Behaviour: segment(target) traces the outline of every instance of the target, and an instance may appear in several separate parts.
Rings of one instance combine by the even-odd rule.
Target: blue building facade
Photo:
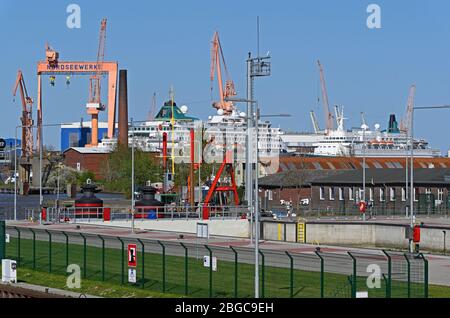
[[[61,128],[61,144],[60,144],[62,152],[72,147],[83,147],[90,143],[91,139],[91,122],[87,122],[82,124],[82,128],[80,123],[76,123],[69,125],[63,125]],[[99,123],[98,134],[99,139],[98,142],[103,138],[107,137],[107,127],[106,123]]]

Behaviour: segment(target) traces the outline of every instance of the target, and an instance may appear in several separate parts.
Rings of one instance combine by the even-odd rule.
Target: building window
[[[344,200],[344,188],[340,187],[339,190],[339,200],[342,201]]]
[[[325,190],[324,192],[324,187],[320,187],[319,190],[319,192],[320,200],[324,200],[324,194]]]
[[[364,199],[365,193],[364,195],[364,190],[363,188],[359,188],[359,197],[360,201],[363,201]]]
[[[70,133],[69,136],[69,147],[78,147],[80,146],[79,141],[80,141],[79,134],[77,133]]]
[[[426,188],[425,193],[427,194],[431,194],[432,193],[431,188]]]
[[[390,190],[390,201],[395,201],[396,199],[396,197],[395,188],[391,187]]]
[[[406,188],[402,188],[402,201],[405,202],[406,200]]]
[[[369,199],[372,203],[374,201],[373,194],[373,188],[369,188]]]
[[[417,202],[418,202],[418,197],[420,192],[419,188],[414,188],[414,201]]]
[[[385,200],[385,190],[384,188],[380,188],[380,193],[379,191],[380,197],[380,202],[384,202]]]
[[[354,200],[353,188],[351,187],[349,187],[349,200],[352,201]]]
[[[329,200],[332,201],[335,199],[335,191],[334,187],[330,187],[329,190]]]
[[[443,201],[444,191],[444,190],[445,189],[439,188],[437,192],[437,200],[442,201]]]

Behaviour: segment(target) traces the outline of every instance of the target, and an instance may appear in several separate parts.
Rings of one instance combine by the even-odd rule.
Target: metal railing
[[[358,205],[352,204],[337,207],[324,204],[320,204],[315,206],[295,206],[291,208],[291,213],[293,213],[299,217],[310,217],[314,218],[329,217],[356,217],[361,216]],[[406,217],[406,211],[404,206],[399,206],[395,207],[384,205],[374,205],[366,209],[366,217],[375,217],[379,216],[388,217]],[[433,209],[427,208],[419,208],[417,204],[414,210],[414,214],[417,216],[428,217],[441,217],[448,218],[450,214],[450,209],[448,209],[444,206],[437,206]],[[283,217],[287,216],[287,210],[285,206],[271,205],[265,210],[268,215],[270,211],[279,217]]]
[[[53,222],[73,222],[110,221],[130,221],[132,217],[131,207],[80,207],[60,208],[48,207],[46,210],[46,221]],[[203,218],[203,206],[198,207],[165,205],[161,207],[136,207],[134,215],[135,221],[154,220],[180,220],[184,219],[189,220],[198,220]],[[244,206],[209,206],[209,219],[240,219],[247,218],[248,208]]]

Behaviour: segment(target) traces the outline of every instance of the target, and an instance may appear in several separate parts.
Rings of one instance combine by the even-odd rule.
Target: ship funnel
[[[397,123],[396,119],[395,114],[390,114],[388,129],[388,132],[391,133],[399,133],[398,123]]]

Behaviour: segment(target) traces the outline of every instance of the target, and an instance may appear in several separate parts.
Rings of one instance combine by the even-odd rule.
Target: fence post
[[[6,258],[6,223],[3,219],[3,221],[0,221],[0,261],[5,258]]]
[[[261,255],[261,262],[262,266],[261,273],[261,297],[264,298],[265,296],[265,255],[261,252],[263,251],[259,250],[259,254]]]
[[[352,298],[356,298],[357,282],[357,267],[356,258],[350,253],[352,252],[347,252],[350,257],[352,258],[353,262],[353,272],[352,277],[353,275],[352,286]]]
[[[424,256],[422,253],[420,255],[424,262],[424,297],[427,298],[428,298],[428,261]]]
[[[33,269],[37,268],[36,267],[36,243],[35,245],[36,237],[35,232],[34,230],[30,228],[29,230],[32,232],[33,238]]]
[[[212,298],[212,293],[213,295],[212,288],[212,250],[207,246],[209,245],[204,245],[205,247],[209,252],[209,297]]]
[[[238,296],[238,254],[236,250],[231,246],[230,245],[230,249],[234,252],[235,258],[235,262],[234,271],[235,269],[234,278],[234,297],[237,298]]]
[[[49,273],[51,273],[52,267],[52,248],[51,250],[52,246],[52,236],[50,232],[47,229],[44,231],[48,234],[49,238]]]
[[[80,235],[83,239],[83,273],[83,278],[86,278],[87,276],[87,250],[86,237],[82,234],[84,233],[79,233]]]
[[[166,287],[166,279],[165,275],[166,271],[165,256],[165,247],[158,239],[158,243],[162,248],[162,283],[163,281],[162,285],[163,293],[165,293]]]
[[[293,298],[294,282],[294,277],[293,262],[293,258],[291,254],[287,251],[285,251],[286,255],[289,257],[290,261],[290,298]]]
[[[141,239],[138,238],[137,240],[141,245],[141,250],[142,258],[141,265],[142,263],[141,276],[141,288],[144,288],[145,286],[145,261],[144,257],[145,253],[145,248],[144,244]]]
[[[21,256],[20,251],[21,251],[20,247],[21,241],[21,233],[18,227],[14,227],[14,228],[17,232],[18,236],[17,255],[17,264],[20,265],[20,260]]]
[[[186,246],[182,243],[179,244],[184,248],[185,252],[185,295],[188,295],[188,250]]]
[[[98,235],[102,242],[102,281],[105,281],[105,242],[104,238],[100,235]]]
[[[124,248],[124,244],[123,240],[119,237],[117,237],[121,244],[121,283],[123,286],[124,282],[124,265],[125,261]]]
[[[408,298],[410,298],[411,294],[411,287],[410,266],[410,262],[406,253],[404,253],[404,256],[406,260],[407,264],[407,273],[408,285],[407,283],[408,288],[407,290]]]
[[[391,298],[392,296],[391,297],[392,290],[391,292],[392,285],[391,287],[392,269],[391,256],[384,250],[382,250],[382,251],[388,259],[388,278],[386,282],[386,296],[387,298]]]
[[[67,233],[66,234],[63,230],[62,233],[65,236],[66,240],[66,270],[69,264],[69,239]]]
[[[318,251],[315,251],[315,253],[320,259],[321,264],[320,265],[320,292],[321,298],[324,298],[324,260],[322,256],[320,255]]]

